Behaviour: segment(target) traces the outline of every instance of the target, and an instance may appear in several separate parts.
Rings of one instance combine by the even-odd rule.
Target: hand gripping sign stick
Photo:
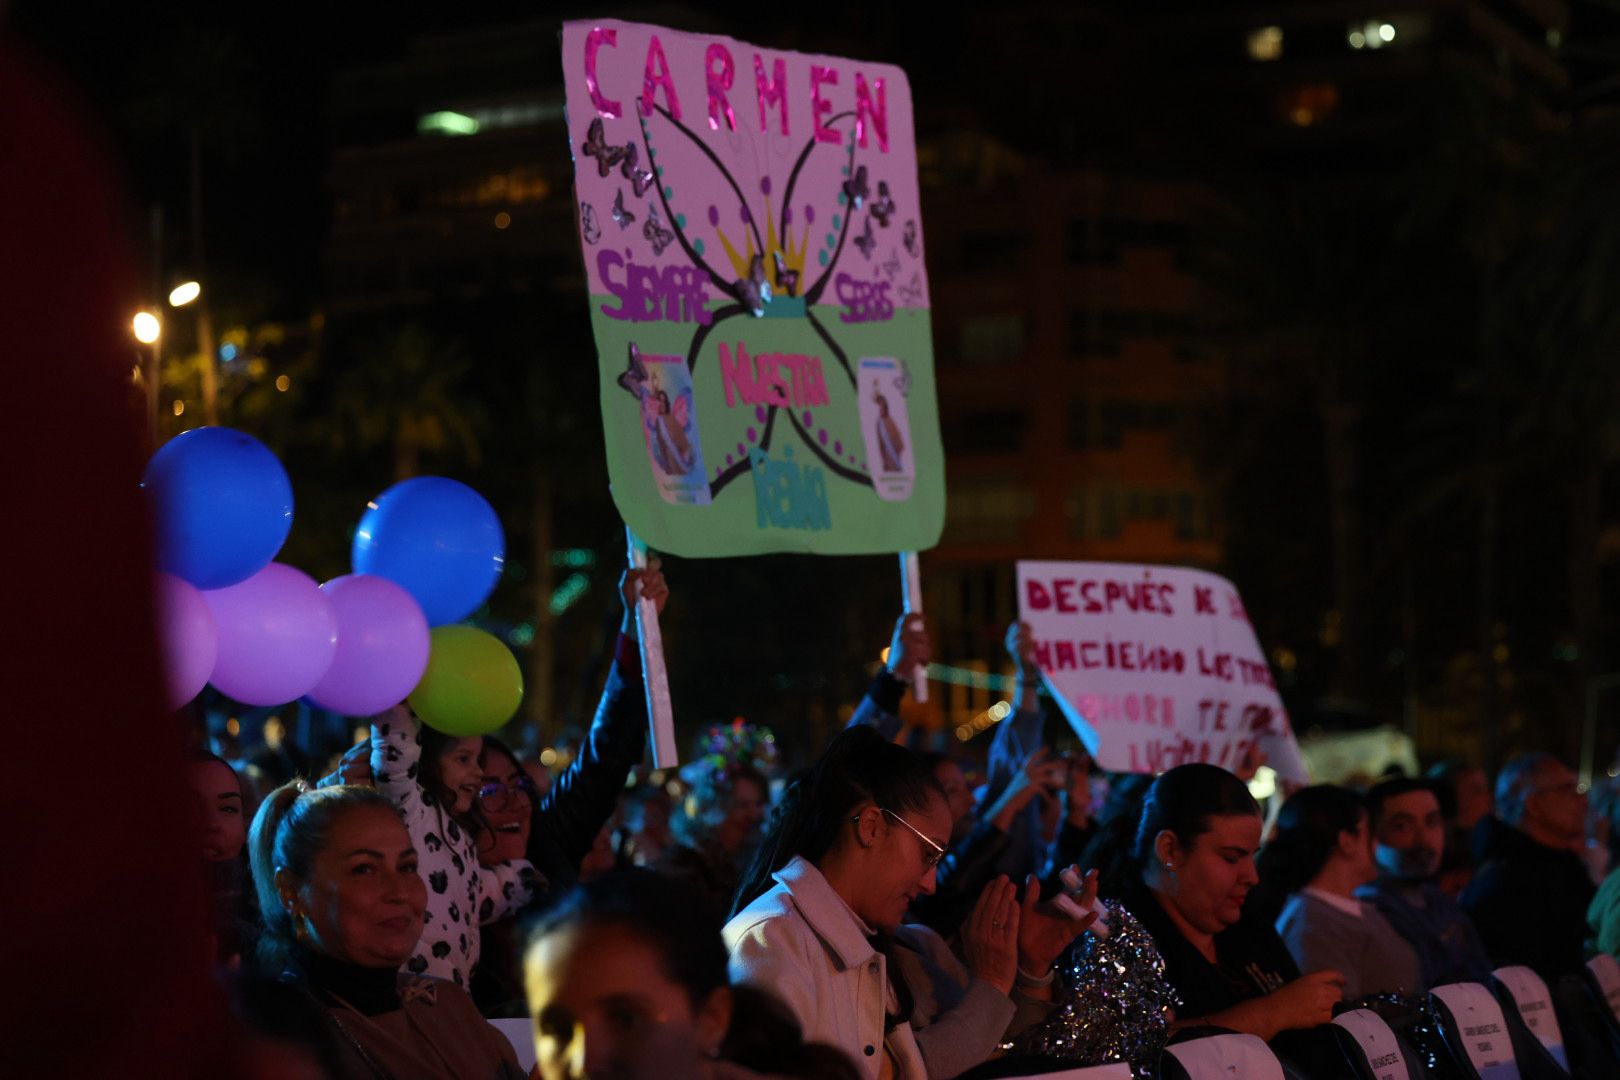
[[[657,610],[654,602],[639,596],[639,588],[635,615],[646,691],[653,763],[655,769],[671,768],[679,764],[673,724],[672,708]],[[627,526],[626,531],[630,565],[638,570],[647,567],[647,548]]]
[[[921,603],[920,568],[917,552],[907,551],[899,554],[901,572],[903,608],[905,614],[922,616]],[[920,705],[928,701],[928,691],[926,666],[919,664],[911,674],[912,699]]]

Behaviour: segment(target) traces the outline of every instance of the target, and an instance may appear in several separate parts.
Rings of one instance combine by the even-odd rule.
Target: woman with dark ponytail
[[[865,1078],[957,1076],[988,1058],[1019,1012],[1012,991],[1032,974],[1046,997],[1051,962],[1084,926],[1035,911],[1039,887],[1026,888],[1022,905],[1013,884],[1000,877],[987,886],[963,932],[964,959],[957,959],[932,930],[901,924],[913,900],[934,891],[936,868],[950,841],[953,821],[943,792],[925,760],[862,725],[840,732],[810,773],[791,784],[776,808],[762,846],[736,897],[732,918],[723,930],[733,983],[767,989],[788,1006],[809,1040],[837,1046],[852,1058]]]
[[[316,1028],[325,1027],[338,1051],[335,1080],[376,1080],[379,1076],[519,1080],[523,1075],[510,1045],[479,1014],[469,994],[451,982],[398,971],[422,935],[428,894],[418,868],[418,854],[399,812],[384,793],[346,785],[311,790],[297,780],[268,795],[255,817],[249,839],[251,865],[264,925],[258,944],[262,970],[277,974],[296,994],[282,1014],[304,1002]]]
[[[1414,952],[1375,907],[1356,898],[1355,890],[1376,878],[1367,812],[1359,795],[1342,787],[1321,785],[1304,788],[1289,799],[1279,815],[1276,837],[1262,851],[1257,865],[1263,886],[1271,895],[1287,898],[1275,926],[1301,970],[1332,968],[1345,976],[1344,997],[1352,1000],[1368,993],[1421,992],[1418,960]]]

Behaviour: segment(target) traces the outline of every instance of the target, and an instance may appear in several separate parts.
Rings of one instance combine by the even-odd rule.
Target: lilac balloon
[[[324,583],[319,589],[330,601],[336,614],[338,631],[336,653],[325,675],[307,696],[317,706],[349,717],[373,716],[404,700],[419,682],[427,666],[431,643],[429,625],[418,603],[404,588],[385,578],[371,575],[345,575]]]
[[[219,629],[219,653],[210,682],[223,694],[245,705],[262,706],[281,704],[298,699],[319,683],[332,663],[337,645],[338,622],[332,603],[311,577],[294,568],[275,562],[240,584],[202,593]]]
[[[158,571],[155,584],[166,703],[169,709],[178,709],[192,701],[208,682],[214,668],[218,652],[218,633],[214,618],[201,591],[177,576]]]

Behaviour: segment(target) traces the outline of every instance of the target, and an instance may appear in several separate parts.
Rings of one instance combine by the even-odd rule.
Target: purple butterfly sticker
[[[607,177],[613,168],[625,156],[631,145],[623,147],[609,145],[605,139],[605,128],[599,116],[590,123],[582,150],[585,155],[596,158],[600,177]]]
[[[890,258],[880,264],[880,269],[891,282],[897,278],[901,270],[901,266],[897,251],[892,249]]]
[[[903,233],[903,241],[906,251],[914,258],[920,257],[919,236],[915,220],[909,218],[905,223]]]
[[[636,215],[625,208],[622,189],[617,191],[611,214],[613,220],[622,230],[627,227],[636,219]]]
[[[895,203],[890,194],[889,187],[886,181],[879,181],[877,188],[878,195],[871,205],[870,210],[871,214],[878,219],[880,226],[887,228],[896,208]]]
[[[842,184],[843,192],[849,200],[852,209],[859,209],[869,194],[868,179],[868,168],[863,165],[857,168],[853,176]]]
[[[863,234],[853,241],[865,258],[870,259],[876,242],[871,223],[870,216],[866,220]]]
[[[638,168],[638,148],[633,142],[624,147],[624,157],[621,167],[621,175],[632,184],[634,196],[638,198],[643,197],[653,182],[653,174],[649,171]]]
[[[780,251],[774,253],[776,280],[779,288],[789,297],[796,296],[799,277],[799,272],[788,267]]]
[[[771,288],[765,277],[763,257],[756,253],[751,261],[748,277],[735,281],[734,290],[737,298],[754,317],[763,317],[764,306],[772,300]]]
[[[653,245],[654,256],[660,256],[669,245],[674,242],[675,238],[673,231],[663,228],[655,206],[649,204],[648,211],[648,217],[643,227],[643,235]]]
[[[582,233],[586,243],[593,245],[601,239],[601,232],[594,208],[591,204],[584,202],[580,203]]]
[[[648,379],[648,372],[637,347],[633,342],[628,345],[629,360],[626,370],[616,378],[619,386],[639,401],[643,396]]]
[[[922,286],[920,274],[915,272],[910,283],[899,287],[897,292],[904,305],[908,307],[915,307],[919,305],[922,299]]]

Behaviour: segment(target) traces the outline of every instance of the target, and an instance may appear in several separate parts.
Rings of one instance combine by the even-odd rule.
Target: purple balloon
[[[320,590],[330,601],[337,619],[337,646],[333,661],[321,681],[306,695],[313,704],[349,717],[362,717],[376,715],[404,700],[419,682],[428,664],[431,642],[427,620],[416,600],[402,587],[387,579],[371,575],[345,575],[322,584]]]
[[[201,591],[177,576],[158,571],[155,584],[166,703],[169,709],[178,709],[192,701],[208,682],[213,671],[218,653],[218,633],[214,618]]]
[[[311,577],[292,567],[274,562],[239,585],[203,592],[219,631],[219,653],[210,682],[223,694],[245,705],[262,706],[281,704],[298,699],[319,683],[332,663],[337,646],[338,621],[332,603]]]

